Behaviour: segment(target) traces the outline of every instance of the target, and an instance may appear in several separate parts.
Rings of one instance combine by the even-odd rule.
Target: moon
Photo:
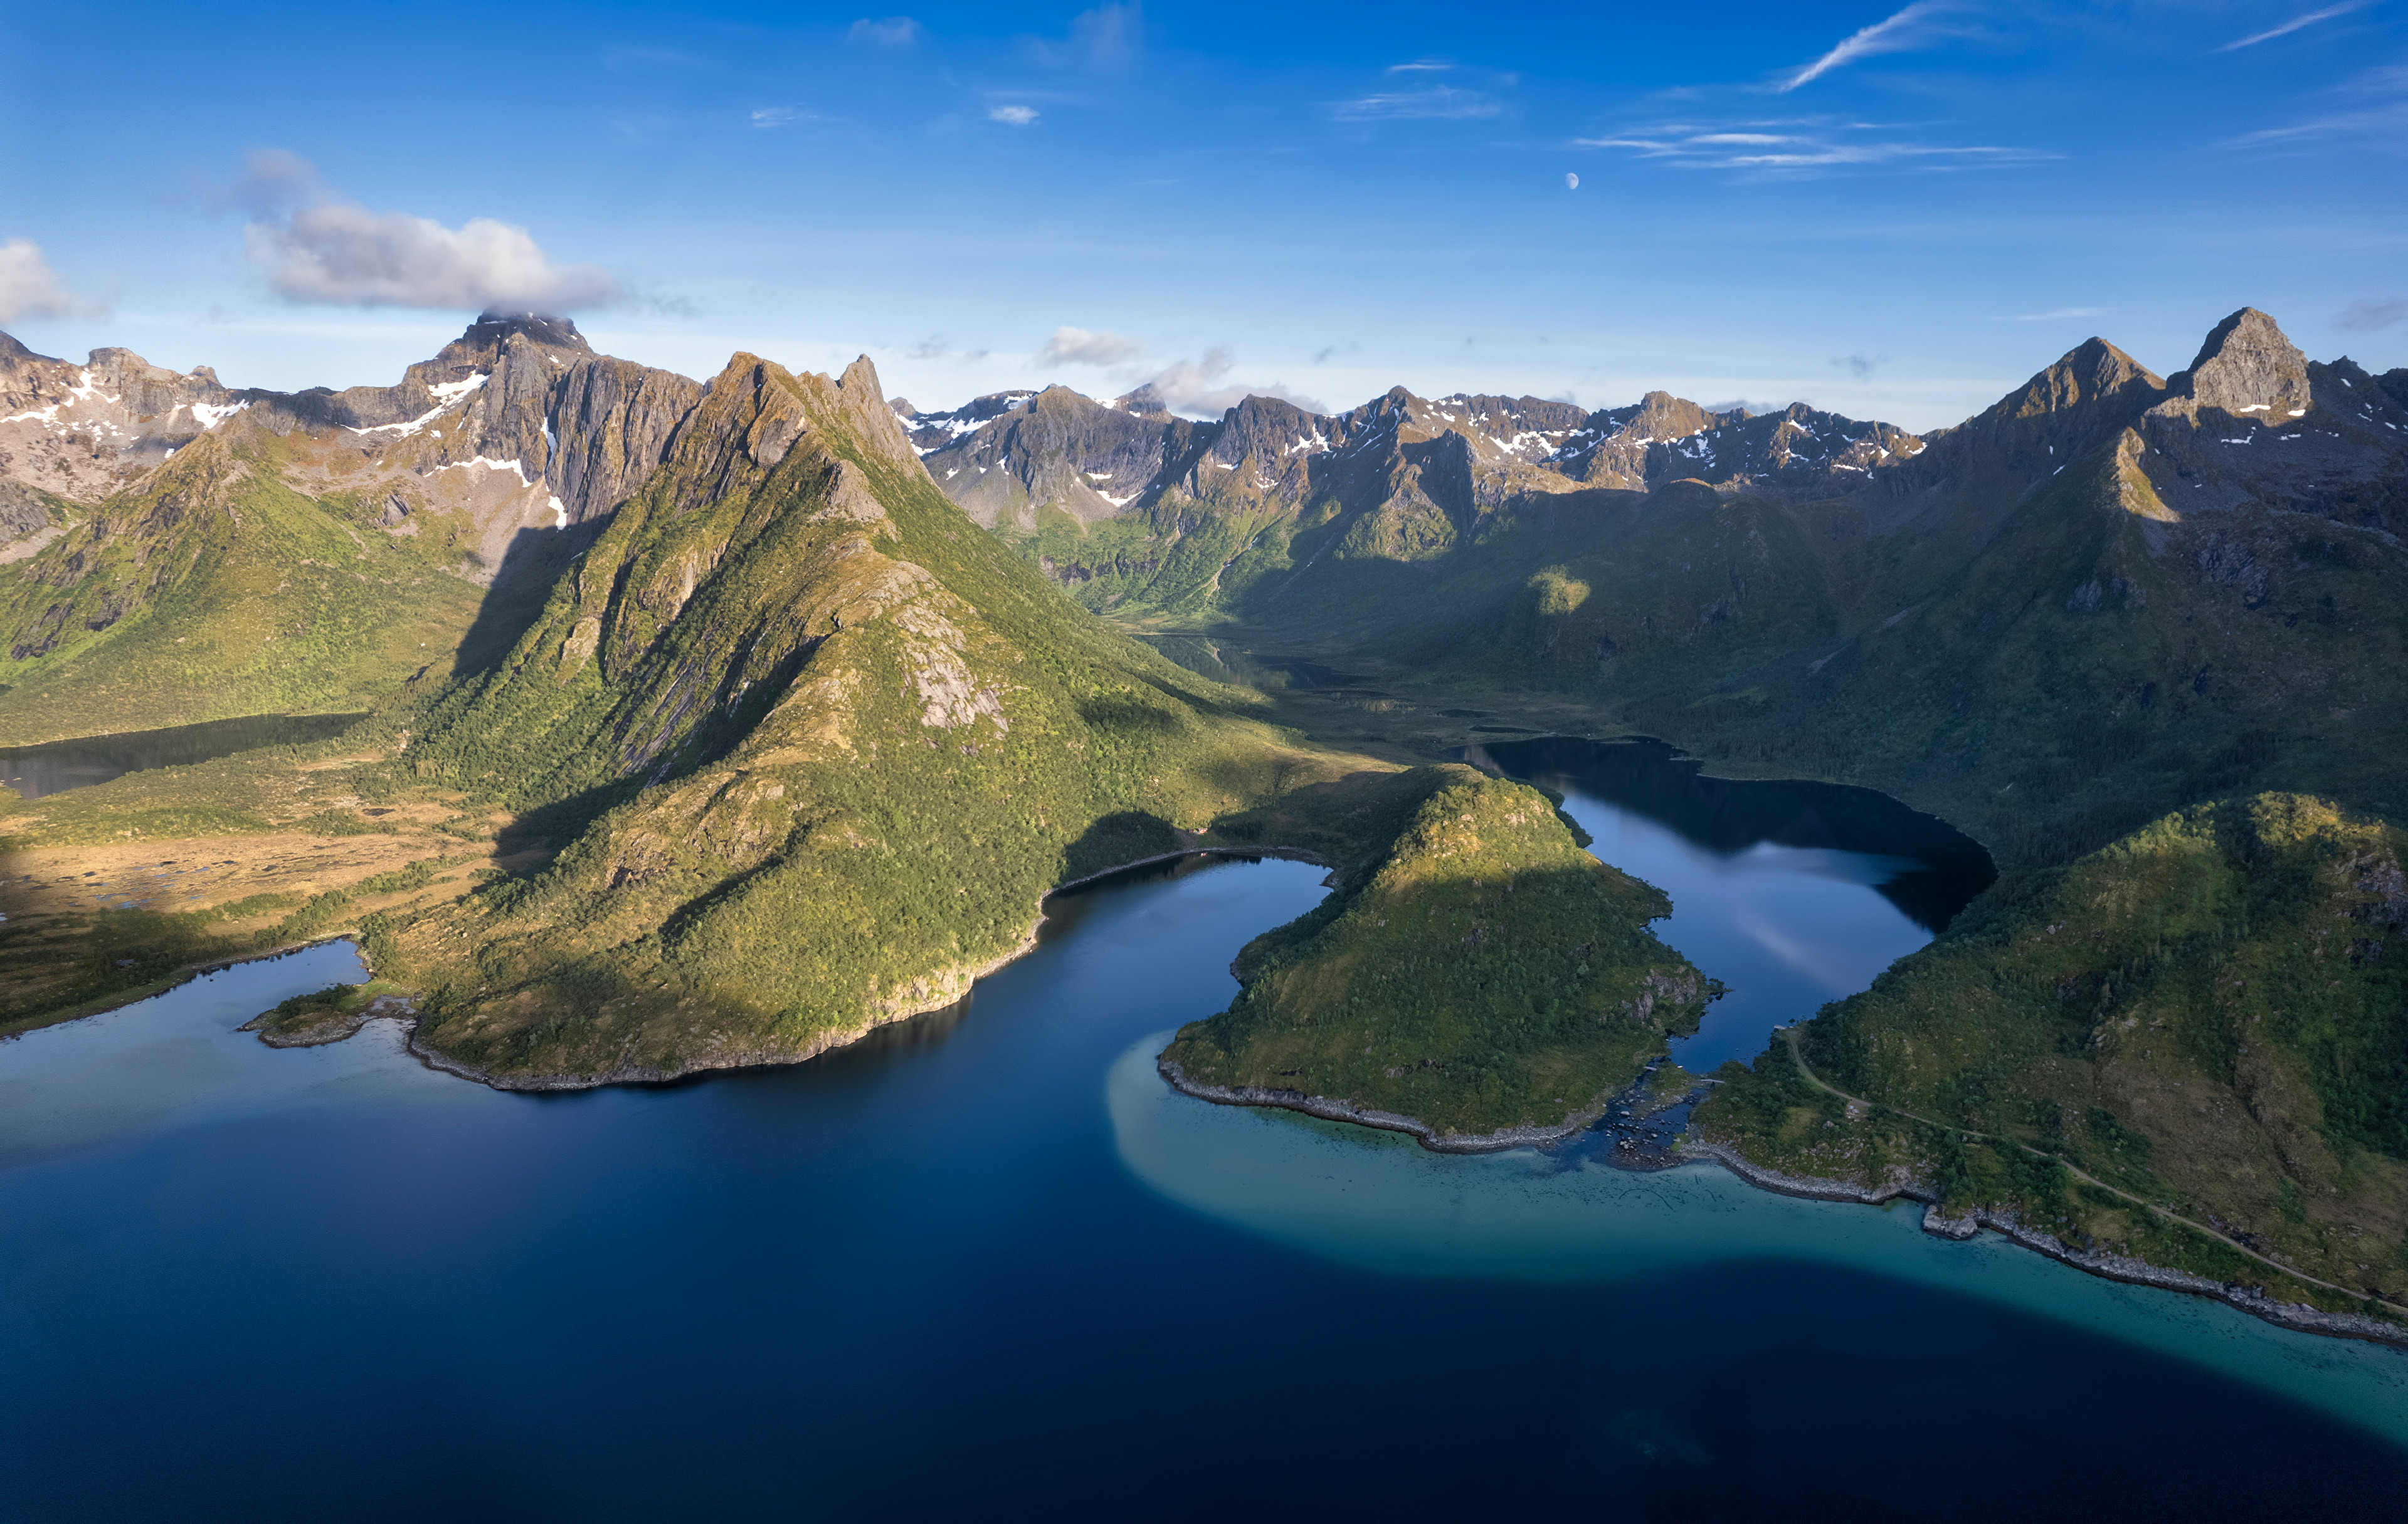
[[[1577,190],[1581,181],[1577,174],[1568,172],[1564,177],[1568,190]]]

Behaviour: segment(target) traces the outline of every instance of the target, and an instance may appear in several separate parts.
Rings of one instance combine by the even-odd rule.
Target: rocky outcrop
[[[6,334],[0,334],[0,477],[77,503],[94,503],[161,463],[176,449],[246,407],[250,394],[229,392],[206,365],[182,374],[154,365],[126,349],[96,349],[81,365],[35,353]]]
[[[2182,523],[2245,508],[2315,515],[2392,534],[2408,534],[2408,410],[2379,380],[2345,357],[2327,365],[2308,361],[2265,313],[2245,307],[2216,325],[2189,369],[2172,377],[2165,396],[2138,419],[2125,458],[2139,479],[2128,483],[2128,497],[2144,484],[2157,502],[2147,515],[2167,523]]]

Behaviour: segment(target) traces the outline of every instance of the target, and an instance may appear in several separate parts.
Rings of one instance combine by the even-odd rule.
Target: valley
[[[595,354],[565,320],[488,315],[392,388],[242,392],[105,349],[81,366],[1,349],[0,742],[14,747],[266,715],[351,716],[327,734],[26,799],[0,816],[0,1022],[22,1032],[151,992],[195,965],[349,933],[409,1014],[425,1061],[503,1089],[573,1089],[799,1061],[942,1007],[1031,946],[1049,892],[1121,864],[1203,849],[1299,854],[1332,870],[1328,901],[1240,953],[1237,1002],[1176,1035],[1164,1072],[1197,1093],[1401,1127],[1440,1147],[1554,1138],[1587,1124],[1698,1022],[1716,983],[1647,929],[1671,904],[1587,845],[1548,795],[1463,765],[1469,748],[1526,736],[1655,737],[1729,778],[1803,778],[1879,790],[1979,840],[1998,882],[1870,988],[1840,998],[1761,1054],[1717,1069],[1691,1135],[1764,1169],[1927,1199],[2385,1328],[2408,1301],[2400,862],[2408,374],[2308,361],[2266,314],[2243,308],[2169,377],[2093,339],[1962,425],[1921,435],[1808,407],[1710,410],[1659,392],[1622,408],[1397,390],[1340,414],[1257,395],[1201,421],[1140,391],[1103,403],[1056,386],[928,415],[886,396],[867,359],[831,377],[738,353],[707,384]],[[2135,1198],[2225,1235],[2169,1234]]]

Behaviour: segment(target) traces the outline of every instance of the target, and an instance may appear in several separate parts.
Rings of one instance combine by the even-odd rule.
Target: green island
[[[595,355],[565,322],[489,318],[393,389],[207,397],[227,415],[82,497],[20,484],[0,575],[0,739],[14,747],[254,715],[360,715],[341,732],[7,804],[0,817],[0,1033],[138,999],[214,962],[347,935],[377,978],[263,1015],[268,1041],[337,1040],[372,1015],[406,1011],[425,1061],[508,1089],[578,1088],[804,1059],[962,996],[1030,943],[1048,893],[1118,866],[1198,851],[1290,853],[1332,868],[1328,900],[1243,949],[1232,1007],[1177,1033],[1163,1071],[1194,1094],[1398,1127],[1443,1150],[1550,1140],[1588,1125],[1620,1096],[1646,1111],[1690,1104],[1687,1146],[1777,1188],[1928,1200],[1936,1224],[1986,1222],[2103,1275],[2160,1274],[2306,1327],[2391,1339],[2408,1326],[2408,897],[2401,856],[2408,696],[2408,374],[2308,361],[2264,314],[2244,308],[2171,378],[2093,339],[1964,424],[1920,436],[1811,409],[1712,412],[1664,394],[1597,413],[1533,398],[1383,396],[1342,416],[1252,396],[1211,424],[1053,391],[958,431],[889,403],[867,360],[831,378],[738,354],[706,386]],[[1663,894],[1596,858],[1546,795],[1450,760],[1504,734],[1659,737],[1727,776],[1819,779],[1876,789],[1977,836],[1999,879],[1929,946],[1700,1085],[1660,1061],[1716,987],[1648,931]],[[554,438],[568,387],[608,411]]]
[[[1711,990],[1698,971],[1644,929],[1671,907],[1660,891],[1597,861],[1541,792],[1461,767],[1403,776],[1426,792],[1377,859],[1351,865],[1320,909],[1248,945],[1236,964],[1245,990],[1227,1013],[1182,1028],[1160,1062],[1175,1085],[1207,1098],[1275,1104],[1412,1132],[1441,1150],[1503,1147],[1564,1136],[1590,1121],[1665,1050],[1665,1036],[1692,1030]]]

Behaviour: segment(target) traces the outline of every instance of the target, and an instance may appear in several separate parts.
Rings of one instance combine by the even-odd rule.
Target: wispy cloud
[[[2104,315],[2106,308],[2094,306],[2076,306],[2053,309],[2048,311],[2015,315],[2014,320],[2024,322],[2049,321],[2078,318],[2087,318]]]
[[[888,48],[907,48],[914,45],[924,33],[921,23],[907,15],[874,20],[865,18],[853,22],[847,33],[847,40],[852,44]]]
[[[1719,123],[1670,123],[1635,129],[1623,135],[1574,140],[1574,147],[1617,150],[1683,167],[1779,173],[1802,173],[1856,167],[1889,167],[1925,171],[2007,165],[2056,158],[2054,153],[2007,145],[1961,145],[1911,140],[1886,135],[1897,129],[1873,123],[1816,118]]]
[[[1354,100],[1332,104],[1332,118],[1341,121],[1361,121],[1393,120],[1452,120],[1490,118],[1498,115],[1502,108],[1495,99],[1479,92],[1437,86],[1426,90],[1369,94]]]
[[[1811,63],[1799,69],[1774,87],[1780,93],[1791,92],[1828,73],[1868,57],[1927,48],[1952,35],[1953,30],[1934,24],[1934,19],[1953,8],[1942,0],[1918,0],[1886,19],[1858,30]]]
[[[2333,320],[2332,326],[2348,331],[2376,331],[2393,326],[2408,319],[2408,300],[2381,300],[2360,299],[2352,302]]]
[[[945,335],[932,335],[904,349],[903,355],[910,360],[923,362],[939,360],[974,363],[985,360],[991,351],[985,349],[967,349],[954,348]]]
[[[2226,141],[2227,148],[2278,147],[2319,138],[2359,137],[2396,148],[2408,135],[2408,65],[2392,64],[2367,70],[2335,86],[2330,93],[2343,98],[2374,103],[2358,109],[2338,111],[2286,126],[2256,131]]]
[[[1036,109],[1025,105],[1009,104],[991,107],[987,114],[990,120],[1017,127],[1030,126],[1039,120],[1039,114]]]
[[[773,129],[808,121],[818,121],[829,120],[819,113],[798,107],[774,106],[754,108],[750,114],[751,124],[756,129]]]
[[[1053,365],[1070,363],[1093,365],[1114,365],[1132,360],[1144,353],[1146,345],[1140,340],[1108,331],[1095,331],[1066,325],[1058,327],[1037,356],[1039,363]]]
[[[1450,63],[1437,60],[1418,60],[1390,65],[1385,72],[1392,74],[1449,72],[1455,66]]]
[[[2264,31],[2241,38],[2216,49],[2216,52],[2229,52],[2251,47],[2284,36],[2310,26],[2365,7],[2372,0],[2346,0],[2346,3],[2336,5],[2300,15]]]
[[[1031,48],[1038,61],[1054,65],[1107,69],[1122,67],[1136,62],[1143,53],[1144,20],[1140,0],[1123,4],[1109,3],[1078,14],[1072,21],[1064,41],[1036,41]]]
[[[1859,351],[1846,355],[1833,358],[1829,363],[1835,368],[1844,370],[1859,380],[1866,379],[1879,367],[1889,363],[1888,355],[1870,355]]]

